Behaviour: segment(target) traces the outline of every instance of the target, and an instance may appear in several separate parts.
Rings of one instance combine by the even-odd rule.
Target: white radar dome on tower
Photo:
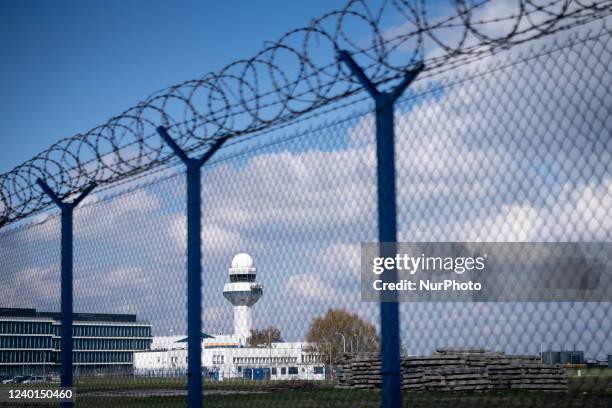
[[[236,255],[235,255],[233,259],[232,258],[231,267],[234,268],[252,268],[254,267],[254,263],[252,258],[249,254],[245,253],[240,253]]]

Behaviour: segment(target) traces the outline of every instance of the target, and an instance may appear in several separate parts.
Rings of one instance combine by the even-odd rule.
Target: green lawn
[[[235,407],[258,408],[287,406],[291,408],[380,407],[380,391],[335,389],[330,382],[276,382],[226,381],[224,382],[205,382],[205,400],[207,408]],[[579,378],[575,372],[569,372],[570,384],[570,393],[535,393],[511,391],[478,393],[454,393],[414,392],[404,394],[404,407],[433,407],[474,408],[493,406],[500,407],[538,407],[549,408],[599,406],[612,406],[612,370],[582,372]],[[186,379],[159,379],[91,378],[78,378],[75,387],[77,397],[75,406],[80,407],[128,408],[145,407],[185,407],[185,398]],[[0,407],[21,406],[33,406],[38,407],[57,406],[57,404],[30,403],[21,405],[0,403]],[[166,396],[152,395],[169,392],[175,394]],[[2,385],[0,389],[12,386]]]
[[[612,368],[591,368],[589,369],[580,369],[582,370],[574,369],[566,369],[566,372],[570,378],[578,377],[578,371],[580,371],[580,377],[599,377],[608,378],[612,377]]]
[[[500,392],[475,394],[471,393],[459,394],[410,393],[404,394],[404,407],[433,407],[474,408],[494,406],[499,407],[535,407],[550,408],[571,407],[580,408],[584,407],[609,406],[612,402],[609,396],[601,395],[559,394],[523,393]],[[293,408],[332,408],[341,407],[358,408],[363,407],[372,408],[380,406],[380,393],[369,391],[341,390],[287,390],[260,394],[215,395],[204,398],[206,407],[215,408],[245,407],[250,408],[278,407],[287,406]],[[133,397],[129,398],[105,397],[81,397],[76,400],[76,406],[97,408],[122,407],[130,408],[143,407],[185,407],[185,397],[157,397],[153,398]],[[36,404],[41,407],[54,405]]]

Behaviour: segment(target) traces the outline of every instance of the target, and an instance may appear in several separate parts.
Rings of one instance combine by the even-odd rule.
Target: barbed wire
[[[517,0],[513,8],[494,0],[456,0],[441,14],[439,4],[431,11],[424,0],[391,0],[374,7],[364,0],[351,0],[344,8],[326,14],[312,21],[309,26],[288,32],[275,42],[269,43],[254,57],[233,62],[219,71],[160,90],[138,104],[87,132],[62,139],[31,159],[0,176],[0,227],[39,211],[51,203],[35,184],[35,180],[42,177],[61,198],[80,192],[90,183],[107,184],[141,173],[172,159],[174,155],[162,142],[154,129],[162,124],[186,152],[199,151],[220,138],[243,136],[291,121],[323,106],[361,92],[361,87],[337,59],[339,49],[349,50],[375,84],[379,85],[397,79],[418,62],[425,61],[425,68],[430,74],[458,67],[520,44],[605,17],[612,12],[612,0],[589,1],[577,0]]]

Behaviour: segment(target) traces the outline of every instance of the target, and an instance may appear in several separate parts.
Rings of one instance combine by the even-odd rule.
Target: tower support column
[[[251,308],[246,305],[235,305],[234,308],[234,332],[236,336],[240,338],[241,342],[246,345],[246,340],[251,336],[252,321]]]

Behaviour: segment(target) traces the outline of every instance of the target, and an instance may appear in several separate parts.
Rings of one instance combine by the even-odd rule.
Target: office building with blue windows
[[[76,373],[129,373],[132,369],[134,352],[149,350],[152,341],[150,324],[138,321],[135,314],[101,314],[75,313],[73,326],[74,350],[74,364]],[[31,374],[40,375],[59,373],[61,324],[59,313],[37,311],[33,309],[0,308],[0,375]]]

